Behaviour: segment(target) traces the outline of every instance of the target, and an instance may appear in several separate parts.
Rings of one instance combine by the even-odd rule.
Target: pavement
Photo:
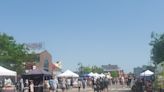
[[[110,92],[130,92],[131,90],[132,89],[126,86],[118,85],[113,85],[108,88],[110,88]]]
[[[106,88],[103,92],[126,92],[130,92],[130,88],[125,86],[115,85],[111,86],[110,85],[108,91],[107,90]],[[80,92],[94,92],[94,90],[90,87],[85,88],[87,89],[81,89]],[[72,88],[65,91],[66,92],[79,92],[78,89],[79,88]],[[58,92],[62,92],[62,90],[60,89],[58,89]]]

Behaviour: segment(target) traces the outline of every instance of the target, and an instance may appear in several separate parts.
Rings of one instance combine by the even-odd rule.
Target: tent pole
[[[43,92],[44,90],[44,84],[45,86],[44,78],[45,76],[43,74],[43,80],[42,78],[43,84]]]
[[[15,76],[15,82],[17,82],[17,76]]]

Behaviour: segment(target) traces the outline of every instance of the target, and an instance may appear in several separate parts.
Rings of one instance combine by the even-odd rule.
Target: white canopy
[[[100,77],[98,73],[94,73],[94,77]]]
[[[104,74],[106,75],[105,76],[110,79],[112,78],[111,75],[111,73],[109,72]]]
[[[88,75],[88,76],[93,77],[94,75],[93,71],[92,73],[91,71]]]
[[[0,67],[0,76],[16,76],[18,74],[16,72],[5,68],[1,66]]]
[[[67,70],[63,73],[58,75],[57,77],[79,77],[79,75],[69,70]]]
[[[88,74],[88,76],[97,78],[101,77],[105,77],[106,76],[102,73],[100,74],[96,73],[92,73],[92,72]]]
[[[144,71],[144,72],[139,75],[141,76],[150,76],[154,74],[152,71],[148,70]]]
[[[106,75],[107,78],[111,79],[112,77],[110,75]]]
[[[92,72],[88,74],[88,76],[93,77],[99,77],[99,74],[98,73],[94,73]]]
[[[104,77],[106,76],[102,73],[98,76],[103,77]]]

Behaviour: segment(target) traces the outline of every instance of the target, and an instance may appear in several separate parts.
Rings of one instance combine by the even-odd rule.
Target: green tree
[[[113,77],[114,78],[119,76],[118,72],[116,71],[111,71],[110,74],[111,72],[111,77]]]
[[[78,71],[79,75],[81,75],[86,74],[91,72],[98,73],[103,73],[103,69],[101,67],[95,66],[96,65],[89,67],[91,66],[85,66],[80,62],[76,65],[78,65]]]
[[[152,46],[151,55],[151,59],[152,59],[154,64],[158,64],[164,61],[164,34],[158,34],[153,32],[151,35],[152,41],[151,39],[150,46]]]
[[[16,42],[13,37],[8,35],[4,33],[0,33],[0,65],[5,67],[9,69],[17,71],[18,74],[23,72],[24,70],[24,62],[31,60],[33,58],[32,55],[27,53],[28,49],[24,47],[26,46],[22,45],[24,44],[20,44],[16,43]]]
[[[83,66],[83,70],[85,74],[92,72],[92,68],[88,66],[84,67]]]
[[[80,76],[83,75],[84,71],[83,70],[83,65],[80,61],[78,64],[78,72]]]
[[[147,65],[146,68],[146,70],[151,70],[149,71],[155,72],[155,67],[150,65]]]
[[[101,73],[103,72],[103,69],[100,67],[96,66],[92,66],[92,72]]]

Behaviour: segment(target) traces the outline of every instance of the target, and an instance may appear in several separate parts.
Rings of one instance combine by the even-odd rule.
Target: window
[[[35,61],[37,64],[40,60],[40,58],[38,54],[35,58]]]
[[[48,59],[45,59],[44,62],[44,70],[49,71],[49,64]]]

